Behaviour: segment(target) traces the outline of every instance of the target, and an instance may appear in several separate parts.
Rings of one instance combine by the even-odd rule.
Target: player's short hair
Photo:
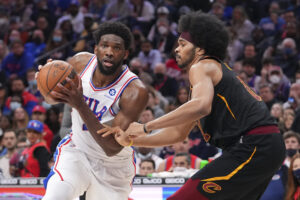
[[[210,14],[206,14],[198,11],[199,12],[191,12],[185,15],[181,16],[178,26],[178,30],[180,33],[184,32],[188,32],[191,36],[192,41],[194,45],[201,48],[205,50],[205,55],[212,56],[216,57],[222,60],[224,60],[226,56],[226,53],[229,40],[229,36],[228,32],[226,28],[219,19],[214,16]]]
[[[96,44],[99,44],[100,40],[102,35],[111,34],[117,35],[117,36],[121,37],[124,41],[124,45],[126,50],[128,50],[130,48],[132,40],[132,35],[130,29],[124,24],[120,22],[103,22],[103,23],[99,25],[99,27],[93,34]]]

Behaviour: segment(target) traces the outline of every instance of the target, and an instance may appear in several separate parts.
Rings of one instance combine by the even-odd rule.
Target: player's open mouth
[[[106,67],[110,67],[113,66],[113,62],[112,62],[108,60],[103,60],[103,65],[108,66]]]

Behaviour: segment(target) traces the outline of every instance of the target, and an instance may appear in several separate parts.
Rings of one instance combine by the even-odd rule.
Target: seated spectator
[[[14,78],[11,83],[11,88],[12,94],[13,95],[11,96],[7,98],[3,112],[9,114],[11,113],[11,110],[10,105],[12,100],[12,96],[22,96],[22,101],[20,101],[18,102],[22,104],[19,106],[22,106],[31,117],[31,113],[34,106],[38,104],[38,101],[36,97],[32,94],[26,91],[25,90],[25,86],[24,81],[20,78]]]
[[[53,133],[45,123],[46,117],[46,109],[43,107],[39,105],[37,105],[33,108],[32,113],[32,120],[37,120],[43,123],[43,134],[42,132],[43,139],[46,143],[47,144],[47,148],[50,150],[53,137]]]
[[[180,87],[177,92],[177,94],[174,102],[170,104],[169,105],[167,109],[167,112],[169,112],[177,108],[183,104],[188,101],[189,93],[189,89],[185,87]]]
[[[1,115],[0,120],[0,128],[3,132],[4,131],[8,129],[11,129],[12,127],[12,121],[10,117],[10,116],[5,115]]]
[[[25,79],[26,73],[28,69],[33,67],[34,62],[34,58],[31,53],[25,50],[24,51],[24,46],[21,40],[15,40],[11,45],[11,53],[10,53],[6,56],[2,62],[1,66],[1,70],[3,70],[8,78],[11,79],[18,77]]]
[[[142,63],[144,71],[149,72],[151,73],[154,69],[154,68],[158,63],[162,62],[161,54],[157,49],[153,49],[152,45],[150,41],[146,40],[147,41],[143,41],[141,46],[141,50],[138,55],[138,57]]]
[[[9,172],[9,161],[12,157],[15,152],[16,152],[16,149],[17,139],[15,130],[9,129],[5,131],[4,130],[2,142],[4,147],[7,149],[6,154],[1,156],[0,159],[0,177],[2,171],[2,178],[11,178],[11,176]]]
[[[292,159],[291,161],[291,165],[289,168],[288,173],[287,188],[285,200],[298,200],[300,197],[300,154],[296,154]]]
[[[277,99],[279,101],[284,102],[288,99],[290,87],[290,82],[286,76],[284,74],[279,66],[272,66],[269,71],[268,77],[268,81],[270,82],[272,89],[272,90],[274,93],[275,99]]]
[[[272,106],[276,101],[277,101],[274,96],[274,92],[272,90],[271,86],[267,84],[264,84],[259,87],[259,95],[260,95],[262,99],[266,104],[269,109],[270,111]]]
[[[19,163],[20,162],[24,163],[23,164],[23,168],[21,170],[21,177],[45,177],[48,175],[49,171],[48,162],[50,159],[50,154],[47,148],[45,143],[41,141],[43,129],[43,124],[40,122],[36,120],[31,120],[28,124],[26,132],[27,134],[27,138],[30,144],[30,146],[23,150]]]
[[[250,58],[243,60],[242,64],[243,68],[242,67],[243,71],[247,74],[247,83],[250,87],[256,89],[254,90],[259,91],[259,85],[261,78],[259,75],[256,75],[256,60],[253,58]]]
[[[12,128],[15,130],[23,129],[26,128],[27,125],[29,120],[29,117],[25,109],[21,107],[17,108],[12,114]]]
[[[164,110],[160,107],[159,102],[160,101],[158,96],[157,95],[155,91],[150,88],[148,90],[148,96],[149,96],[148,100],[147,107],[144,112],[150,116],[147,120],[149,121],[143,122],[144,123],[145,123],[161,116],[165,114]],[[153,118],[150,120],[148,119]],[[146,111],[148,112],[145,112]]]
[[[104,18],[103,16],[102,21],[107,21],[111,20],[115,21],[124,19],[129,16],[132,12],[132,6],[129,1],[130,0],[112,0],[114,1],[110,1],[107,6],[104,13]]]
[[[3,110],[5,105],[6,95],[7,97],[7,92],[6,88],[3,83],[0,82],[0,109],[2,113]]]
[[[296,132],[300,133],[300,82],[295,82],[297,83],[292,84],[290,91],[290,92],[289,96],[294,100],[293,105],[293,109],[294,107],[295,113],[296,113],[294,122],[292,126],[292,130]]]
[[[270,4],[269,11],[269,16],[261,19],[259,23],[259,25],[263,30],[266,36],[273,36],[281,32],[285,24],[285,23],[284,19],[280,17],[280,6],[277,2],[273,2]]]
[[[191,158],[190,154],[186,153],[178,153],[176,154],[175,154],[172,166],[168,171],[175,171],[180,170],[189,169],[191,165]]]
[[[202,160],[196,156],[189,154],[189,150],[190,148],[189,144],[189,140],[187,137],[184,141],[176,143],[172,145],[172,148],[174,151],[174,155],[171,156],[170,156],[163,160],[163,161],[158,167],[157,172],[168,171],[170,170],[174,162],[174,156],[175,155],[179,153],[187,153],[190,155],[191,159],[190,165],[189,168],[198,169],[200,169],[201,163]]]
[[[9,52],[7,46],[3,41],[4,40],[0,40],[0,65],[2,63],[3,59],[7,56]]]
[[[35,60],[38,56],[39,56],[43,54],[46,47],[45,38],[43,33],[42,30],[37,29],[33,31],[32,41],[25,44],[25,51],[30,52],[31,52]]]
[[[149,85],[151,85],[153,83],[153,79],[150,74],[146,72],[143,70],[143,66],[140,60],[138,60],[140,59],[136,57],[134,58],[130,61],[130,62],[129,66],[131,71],[137,75],[141,80],[144,84]]]
[[[140,164],[140,169],[138,175],[141,176],[147,176],[147,175],[152,173],[155,172],[155,162],[151,159],[144,159],[146,160],[142,160]]]
[[[271,108],[271,111],[270,112],[272,117],[278,122],[282,122],[283,120],[283,107],[281,103],[274,103]]]
[[[166,68],[165,64],[161,63],[157,63],[154,67],[154,82],[153,87],[158,91],[160,91],[163,96],[167,98],[169,97],[171,98],[175,98],[177,93],[178,88],[178,84],[176,80],[176,79],[169,77],[166,72]]]
[[[43,98],[37,87],[37,79],[36,81],[35,76],[36,70],[32,68],[28,70],[27,71],[26,75],[26,79],[28,86],[25,90],[31,94],[33,94],[38,100],[38,102],[40,102],[44,99]]]
[[[293,78],[293,77],[297,70],[298,66],[298,58],[295,40],[291,38],[285,38],[279,46],[278,48],[279,52],[275,57],[275,64],[276,64],[281,67],[282,70],[285,75],[289,78]]]
[[[299,133],[294,132],[292,131],[288,131],[283,134],[283,136],[286,148],[286,158],[284,162],[284,164],[288,167],[290,167],[290,164],[292,159],[295,154],[299,153],[300,147],[300,137]]]

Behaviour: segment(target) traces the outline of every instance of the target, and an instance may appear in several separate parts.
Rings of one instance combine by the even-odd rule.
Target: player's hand
[[[147,133],[144,132],[144,125],[136,122],[132,122],[134,123],[131,123],[127,130],[124,132],[131,138],[133,138],[141,136],[145,136]]]
[[[131,142],[131,140],[125,132],[118,126],[114,127],[110,127],[106,125],[102,125],[105,127],[97,131],[97,135],[98,134],[102,135],[102,137],[105,137],[111,134],[115,134],[114,135],[115,140],[121,145],[124,146],[129,146]]]
[[[75,108],[79,108],[82,104],[83,103],[85,103],[83,97],[83,92],[81,79],[77,74],[79,82],[77,87],[74,82],[68,77],[64,80],[66,80],[66,84],[64,85],[68,85],[71,87],[69,88],[68,88],[64,86],[60,83],[57,85],[61,91],[60,92],[52,91],[51,91],[50,95],[52,96],[54,100],[60,102],[67,103],[71,106]]]

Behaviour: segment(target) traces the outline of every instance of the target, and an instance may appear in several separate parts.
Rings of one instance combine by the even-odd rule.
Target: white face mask
[[[161,27],[158,27],[158,31],[161,35],[165,35],[168,31],[167,27],[163,26],[159,26]]]
[[[296,83],[299,83],[300,85],[300,79],[296,79]]]
[[[281,78],[277,75],[271,75],[269,79],[271,83],[276,84],[278,84],[280,82]]]
[[[10,105],[10,109],[14,111],[15,109],[16,111],[16,109],[21,107],[21,103],[17,102],[11,102]]]

